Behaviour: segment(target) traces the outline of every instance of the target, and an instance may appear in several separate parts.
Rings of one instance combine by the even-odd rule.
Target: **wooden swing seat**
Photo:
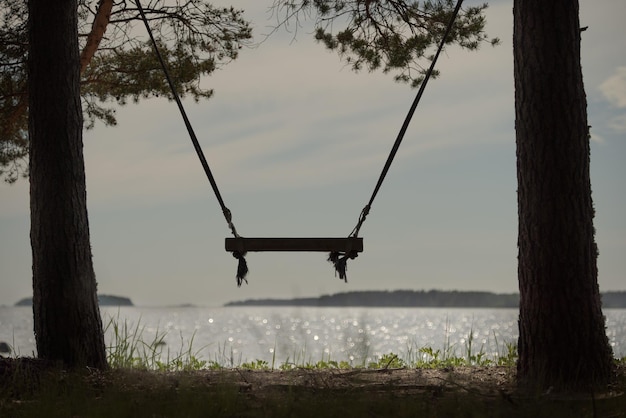
[[[363,252],[363,238],[358,237],[338,238],[250,238],[238,237],[238,238],[225,238],[225,251],[242,253],[249,252],[345,252]]]

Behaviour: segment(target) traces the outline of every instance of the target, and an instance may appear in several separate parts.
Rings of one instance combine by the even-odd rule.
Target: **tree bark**
[[[514,63],[519,225],[518,248],[518,269],[520,296],[518,379],[539,388],[584,389],[608,383],[612,375],[613,355],[606,335],[597,280],[597,249],[594,238],[593,216],[594,212],[591,195],[589,129],[587,124],[586,101],[580,61],[580,33],[577,0],[514,0]]]
[[[60,363],[67,367],[89,366],[102,369],[107,367],[102,325],[97,299],[95,274],[93,269],[86,201],[86,191],[82,136],[82,112],[80,98],[80,82],[76,0],[29,0],[29,112],[30,164],[31,241],[33,264],[33,298],[34,324],[38,357]]]

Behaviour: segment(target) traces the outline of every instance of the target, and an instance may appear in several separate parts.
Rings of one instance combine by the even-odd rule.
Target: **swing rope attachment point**
[[[333,251],[329,253],[327,260],[328,261],[333,264],[335,271],[335,277],[339,276],[340,279],[347,283],[347,263],[348,259],[354,259],[358,256],[358,252],[350,249],[343,252],[337,251]],[[359,221],[349,236],[352,238],[357,238],[361,227],[366,218],[369,213],[370,205],[368,204],[363,209],[359,217]]]

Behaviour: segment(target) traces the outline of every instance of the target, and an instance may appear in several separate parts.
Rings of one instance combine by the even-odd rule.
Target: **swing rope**
[[[219,203],[228,226],[232,233],[237,238],[241,237],[239,236],[232,220],[232,213],[225,204],[217,184],[193,129],[170,75],[164,60],[160,52],[152,31],[150,27],[143,8],[139,0],[135,0],[140,14],[152,43],[157,57],[163,71],[176,103],[184,121],[185,125],[196,152],[215,195]],[[245,277],[248,272],[248,268],[245,258],[245,252],[234,251],[233,256],[238,259],[238,265],[236,277],[238,286],[241,286],[242,282],[247,281]]]
[[[368,215],[375,199],[390,168],[407,130],[411,120],[420,101],[426,86],[431,76],[438,58],[453,27],[454,22],[460,10],[463,0],[458,0],[456,6],[435,54],[421,84],[417,94],[412,104],[395,141],[371,196],[367,204],[360,214],[357,224],[349,235],[351,237],[358,237],[360,230]],[[348,259],[354,259],[359,254],[353,251],[347,252],[331,252],[327,260],[334,264],[336,272],[341,279],[347,280],[346,272]]]

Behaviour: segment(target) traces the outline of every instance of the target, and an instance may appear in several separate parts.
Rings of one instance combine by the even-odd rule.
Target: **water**
[[[164,356],[190,352],[202,360],[215,361],[225,366],[260,360],[278,365],[288,361],[300,364],[315,363],[321,360],[347,361],[355,365],[365,364],[392,352],[405,359],[416,358],[418,348],[426,347],[464,357],[471,340],[473,354],[482,351],[491,358],[506,354],[506,344],[517,342],[517,309],[384,308],[225,307],[215,308],[186,307],[175,308],[103,307],[102,312],[104,326],[113,319],[120,326],[126,325],[134,332],[135,327],[141,328],[141,338],[148,343],[158,335],[164,336]],[[35,352],[31,307],[0,307],[0,339],[15,347],[16,354],[30,356]],[[610,309],[604,311],[607,318],[607,332],[616,357],[626,356],[626,309]],[[112,342],[113,334],[110,326],[105,337],[108,345]]]

